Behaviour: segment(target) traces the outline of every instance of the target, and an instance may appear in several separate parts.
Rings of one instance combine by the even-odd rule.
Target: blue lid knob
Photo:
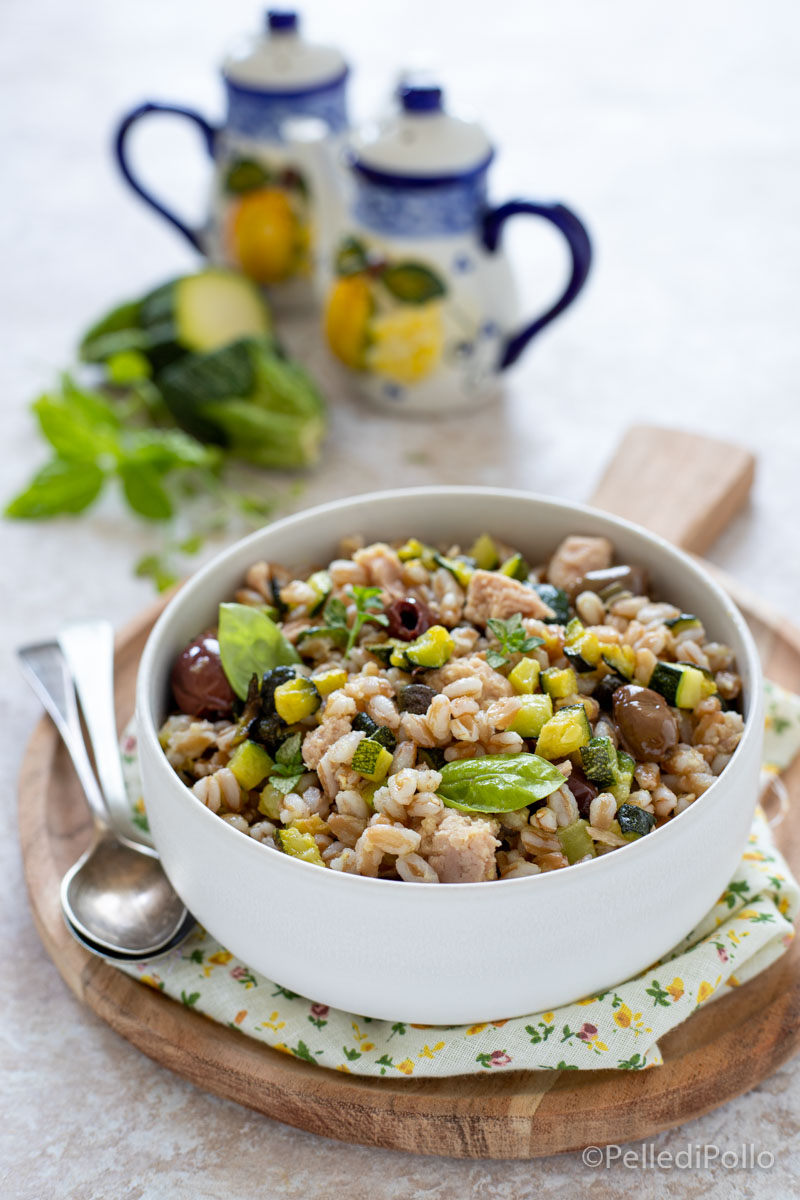
[[[405,112],[441,112],[443,108],[443,93],[440,87],[429,84],[404,84],[399,88],[400,101]]]
[[[295,32],[298,26],[298,15],[295,11],[289,10],[271,10],[267,11],[267,19],[266,24],[270,32]]]

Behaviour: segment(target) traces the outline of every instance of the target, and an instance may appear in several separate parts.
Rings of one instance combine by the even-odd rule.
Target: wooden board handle
[[[624,437],[591,499],[595,505],[645,526],[686,550],[700,554],[713,542],[748,499],[755,473],[755,456],[741,446],[705,436],[676,430],[643,425],[632,427]]]

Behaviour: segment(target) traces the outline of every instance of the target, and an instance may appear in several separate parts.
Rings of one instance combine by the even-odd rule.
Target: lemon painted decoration
[[[303,175],[291,166],[271,171],[263,162],[240,158],[229,165],[224,181],[224,188],[228,201],[225,232],[228,256],[252,280],[263,285],[275,285],[298,275],[307,276],[311,269],[310,252],[312,240],[307,187]]]
[[[411,385],[425,379],[437,369],[443,357],[445,338],[441,302],[448,292],[441,276],[425,264],[415,261],[390,262],[355,237],[347,237],[340,245],[336,258],[337,277],[328,294],[325,316],[325,330],[329,345],[335,356],[352,369],[377,374],[402,385]]]

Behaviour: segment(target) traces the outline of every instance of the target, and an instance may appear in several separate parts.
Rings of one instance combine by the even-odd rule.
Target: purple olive
[[[587,779],[582,769],[573,765],[572,770],[566,782],[575,799],[581,817],[588,819],[592,800],[598,795],[598,788]]]
[[[200,635],[187,645],[175,661],[171,677],[171,686],[175,700],[180,710],[184,713],[202,718],[222,718],[231,716],[236,698],[222,667],[216,630],[209,630]]]
[[[665,699],[660,694],[649,688],[628,684],[616,689],[613,694],[613,714],[625,748],[638,761],[661,761],[678,742],[678,730],[676,720]]]
[[[433,615],[425,604],[412,597],[407,597],[395,601],[386,610],[386,615],[388,619],[387,631],[390,636],[405,641],[410,642],[428,630],[434,623]]]

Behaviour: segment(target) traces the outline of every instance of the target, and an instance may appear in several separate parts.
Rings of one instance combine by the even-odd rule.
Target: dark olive
[[[642,566],[617,565],[611,567],[590,571],[585,574],[579,586],[579,590],[586,590],[601,594],[607,589],[616,591],[627,590],[636,595],[646,595],[648,586],[647,572]]]
[[[274,694],[277,687],[295,678],[296,674],[295,668],[291,666],[278,666],[264,673],[260,689],[262,715],[270,715],[275,713]]]
[[[664,697],[651,689],[635,685],[627,684],[615,691],[613,697],[613,712],[625,749],[639,761],[661,761],[678,742],[678,732],[676,720]]]
[[[610,712],[612,708],[613,696],[616,690],[625,685],[627,681],[623,677],[611,672],[601,678],[592,691],[592,698],[596,700],[603,711]]]
[[[581,818],[588,819],[592,800],[598,795],[598,788],[588,780],[581,768],[574,766],[566,782],[576,801]]]
[[[408,597],[394,601],[386,610],[386,615],[388,619],[387,631],[390,637],[410,642],[425,632],[434,624],[433,615],[426,605],[413,597]]]
[[[369,739],[379,729],[379,725],[367,713],[358,713],[352,719],[351,726],[353,731],[357,731],[364,732]]]
[[[412,683],[403,688],[399,696],[398,703],[400,711],[421,715],[426,713],[432,701],[437,694],[435,690],[425,684]]]
[[[171,687],[176,702],[181,712],[202,718],[222,718],[231,716],[236,698],[222,667],[216,631],[210,630],[200,635],[187,645],[175,661],[171,676]]]

